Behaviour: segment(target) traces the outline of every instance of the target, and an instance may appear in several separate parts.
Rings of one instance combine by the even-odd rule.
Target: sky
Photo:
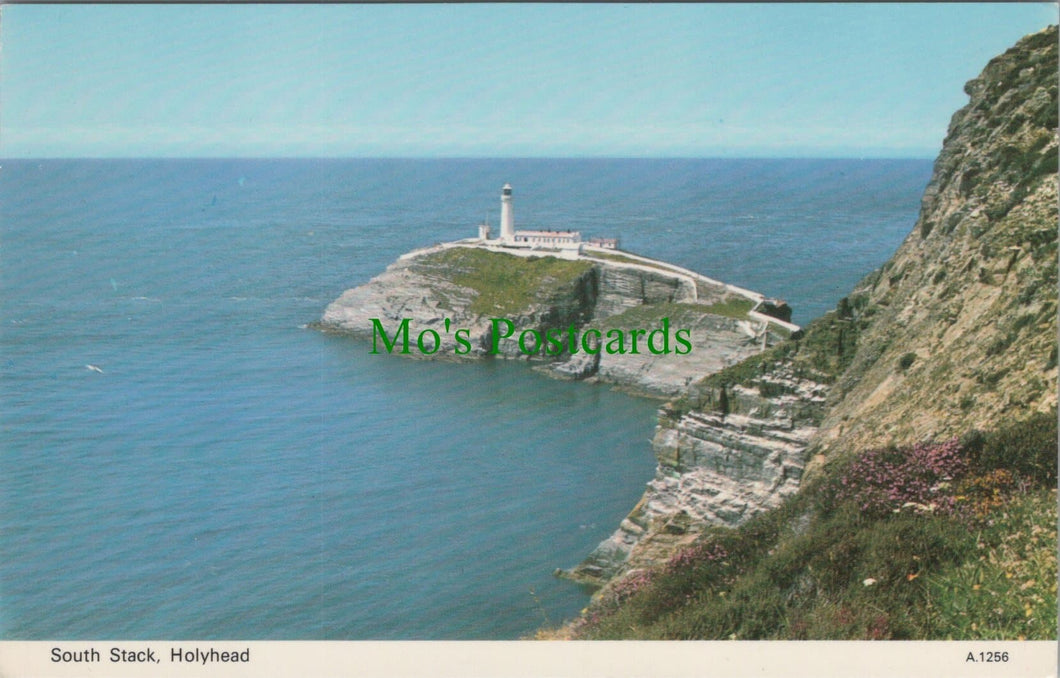
[[[952,114],[968,101],[962,85],[1019,38],[1057,21],[1056,3],[1013,4],[683,4],[661,5],[576,4],[254,5],[7,5],[0,8],[0,157],[935,157]]]

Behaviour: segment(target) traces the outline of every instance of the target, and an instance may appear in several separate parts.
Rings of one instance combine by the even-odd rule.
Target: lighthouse
[[[510,243],[514,242],[515,231],[514,230],[514,221],[512,201],[512,187],[507,183],[502,187],[501,206],[500,239],[504,243]]]

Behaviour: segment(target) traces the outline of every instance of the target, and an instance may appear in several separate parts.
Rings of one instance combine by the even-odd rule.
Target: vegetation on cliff
[[[685,394],[669,403],[667,415],[675,419],[690,411],[713,411],[728,414],[733,411],[728,394],[733,385],[742,385],[756,388],[764,396],[768,396],[773,383],[770,378],[781,370],[786,370],[797,379],[807,379],[823,384],[833,384],[849,365],[855,353],[860,326],[854,319],[851,302],[844,297],[837,308],[814,320],[803,330],[761,353],[706,377],[691,386]],[[860,296],[855,303],[864,304],[864,297]]]
[[[474,296],[468,308],[469,312],[480,316],[509,317],[526,312],[534,304],[548,303],[569,293],[577,287],[581,278],[592,270],[592,264],[584,261],[569,261],[550,256],[538,257],[521,257],[471,248],[451,248],[429,254],[416,260],[417,270],[442,270],[455,284],[473,290]]]
[[[564,636],[585,639],[1020,639],[1055,639],[1057,564],[1055,465],[1056,418],[1040,415],[962,443],[955,440],[906,448],[871,450],[830,468],[782,506],[735,529],[713,528],[661,566],[634,571],[603,589],[580,619],[565,629]],[[1012,472],[1008,459],[1014,449],[1035,462]]]
[[[756,295],[739,292],[664,263],[616,252],[613,257],[580,256],[574,259],[533,252],[512,253],[471,243],[446,243],[404,255],[367,283],[349,290],[329,305],[317,327],[326,331],[347,333],[379,342],[384,337],[402,336],[400,355],[425,355],[432,358],[470,360],[497,357],[533,361],[537,368],[557,378],[608,382],[638,393],[658,397],[675,397],[692,381],[763,350],[765,344],[789,333],[780,326],[752,313]],[[403,351],[407,334],[421,351]]]
[[[738,389],[775,389],[777,373],[831,385],[800,490],[779,508],[759,515],[736,528],[709,527],[665,563],[628,570],[602,588],[582,616],[557,634],[563,638],[1056,639],[1057,571],[1057,28],[1052,27],[1025,39],[993,61],[966,88],[970,103],[954,115],[915,227],[891,260],[866,278],[834,310],[782,344],[700,381],[662,411],[660,427],[679,426],[682,415],[701,413],[727,417],[741,406]]]

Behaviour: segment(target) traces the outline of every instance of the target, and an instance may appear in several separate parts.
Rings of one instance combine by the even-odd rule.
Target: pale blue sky
[[[1057,21],[1056,4],[800,5],[213,5],[18,5],[2,7],[0,67],[0,157],[263,156],[438,156],[933,157],[940,147],[951,114],[968,100],[962,85],[1020,37]]]

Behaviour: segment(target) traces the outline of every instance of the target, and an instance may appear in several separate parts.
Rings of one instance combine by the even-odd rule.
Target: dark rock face
[[[775,300],[765,300],[758,310],[766,315],[777,318],[786,322],[790,322],[792,315],[792,309],[786,302]]]

